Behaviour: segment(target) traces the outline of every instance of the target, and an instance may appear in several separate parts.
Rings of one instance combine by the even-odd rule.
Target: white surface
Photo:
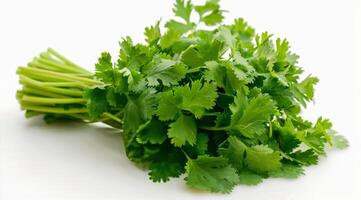
[[[171,15],[172,0],[84,1],[64,0],[60,1],[0,0],[0,95],[0,200],[32,199],[36,200],[119,199],[247,199],[294,200],[298,199],[319,200],[345,199],[352,200],[361,199],[360,128],[361,120],[360,116],[361,42],[360,1],[300,0],[296,1],[278,0],[255,0],[251,1],[223,0],[222,7],[230,12],[226,14],[228,23],[235,17],[242,16],[259,32],[268,30],[276,36],[285,37],[290,41],[294,51],[301,56],[300,64],[308,72],[322,79],[316,90],[316,105],[311,105],[304,115],[311,119],[315,119],[320,115],[331,118],[336,129],[350,140],[351,147],[343,151],[333,151],[316,166],[307,168],[306,175],[297,180],[269,179],[257,187],[237,186],[231,195],[213,194],[189,190],[182,179],[175,179],[165,184],[155,184],[148,180],[146,173],[140,170],[127,160],[119,136],[112,134],[113,130],[102,127],[68,124],[47,126],[39,119],[25,120],[15,100],[15,90],[19,87],[15,71],[18,65],[25,64],[35,55],[50,46],[68,56],[78,63],[91,69],[101,51],[108,50],[117,56],[118,40],[123,36],[130,35],[138,41],[142,41],[144,27],[153,23],[162,16],[165,22]]]

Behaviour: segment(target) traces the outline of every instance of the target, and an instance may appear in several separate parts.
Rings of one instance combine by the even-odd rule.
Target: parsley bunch
[[[190,1],[176,0],[173,11],[177,19],[168,20],[165,24],[166,30],[161,34],[160,21],[145,29],[146,44],[135,44],[129,36],[121,40],[118,60],[113,59],[109,53],[103,51],[95,67],[95,74],[83,69],[52,49],[42,53],[25,67],[19,67],[17,72],[23,88],[16,93],[22,109],[26,110],[26,117],[44,114],[47,122],[67,119],[88,122],[102,122],[121,129],[125,148],[129,159],[148,170],[150,179],[155,182],[166,182],[172,177],[178,177],[185,173],[186,184],[190,187],[213,192],[229,193],[236,184],[257,185],[264,179],[270,177],[296,178],[303,174],[303,167],[317,164],[319,156],[325,155],[325,147],[331,146],[341,149],[347,147],[347,140],[332,129],[332,124],[328,119],[320,118],[313,124],[300,116],[301,111],[314,96],[314,86],[319,80],[315,77],[309,76],[300,80],[303,71],[297,64],[298,55],[290,52],[288,42],[283,39],[272,40],[272,35],[266,32],[259,34],[241,18],[235,20],[233,24],[227,25],[222,24],[224,10],[220,8],[218,0],[209,0],[203,5],[193,5]]]

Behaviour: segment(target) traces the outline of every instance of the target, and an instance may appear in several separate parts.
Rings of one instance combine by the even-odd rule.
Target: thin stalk
[[[65,81],[72,81],[70,82],[76,81],[80,81],[86,84],[95,85],[102,85],[103,83],[99,81],[92,79],[80,77],[78,77],[74,75],[67,74],[40,69],[36,68],[24,67],[19,67],[18,69],[19,73],[26,75],[29,73],[32,74],[37,74],[38,76],[49,77],[54,78],[54,80]]]
[[[64,64],[52,59],[48,58],[44,58],[40,57],[41,58],[36,58],[33,62],[41,63],[45,65],[51,66],[61,70],[62,71],[67,71],[72,73],[76,73],[83,74],[84,72],[84,71],[77,68],[72,67]],[[88,75],[92,75],[91,73],[87,73]]]
[[[224,127],[212,127],[200,126],[199,128],[204,130],[215,131],[222,131],[226,130],[230,128],[230,126]]]
[[[59,80],[49,77],[45,76],[32,73],[26,72],[25,72],[21,69],[18,68],[16,72],[18,75],[22,75],[27,77],[30,78],[35,79],[42,82],[44,81],[45,82],[58,82],[63,80]]]
[[[48,52],[61,60],[66,63],[76,68],[77,68],[85,73],[91,74],[92,73],[87,70],[77,65],[63,56],[61,54],[50,48],[48,48]]]
[[[269,122],[269,138],[271,138],[273,134],[273,132],[272,123],[270,119]]]
[[[298,163],[302,165],[307,165],[307,164],[303,162],[293,158],[284,153],[285,152],[280,151],[281,156],[287,159]]]
[[[105,112],[104,114],[103,112],[103,115],[111,119],[112,119],[117,122],[121,124],[123,124],[123,120],[122,120],[114,115],[110,114],[112,113]]]
[[[47,52],[43,52],[39,54],[39,57],[50,60],[55,60],[55,59],[51,57],[51,55]]]
[[[186,156],[187,160],[191,161],[193,159],[191,158],[190,157],[183,149],[184,148],[180,148],[180,149],[185,156]]]
[[[23,95],[21,99],[22,101],[34,103],[45,104],[65,104],[82,103],[86,103],[86,99],[80,98],[52,98],[40,97],[36,97],[25,95]]]
[[[20,83],[24,85],[25,86],[29,85],[30,86],[44,90],[48,92],[51,92],[59,94],[67,95],[71,96],[82,97],[83,95],[83,91],[71,89],[60,88],[52,87],[48,87],[41,84],[42,83],[24,76],[22,76],[20,75]]]
[[[66,96],[50,92],[43,90],[39,88],[34,88],[28,85],[24,85],[26,86],[23,86],[22,90],[24,93],[25,94],[29,94],[41,96],[48,97],[61,98],[65,98]]]
[[[55,87],[74,87],[83,88],[87,88],[89,87],[84,84],[80,82],[42,82],[42,85],[46,86]]]
[[[47,70],[58,72],[60,72],[63,70],[54,67],[52,66],[47,65],[40,63],[36,61],[31,61],[33,62],[28,63],[29,68],[30,67],[42,69]]]
[[[72,108],[66,109],[62,108],[48,107],[44,106],[26,105],[21,105],[23,110],[29,110],[34,111],[47,113],[64,114],[70,114],[83,113],[87,113],[87,109],[85,108]]]

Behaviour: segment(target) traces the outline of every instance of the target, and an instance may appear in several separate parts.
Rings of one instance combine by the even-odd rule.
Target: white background
[[[361,41],[361,10],[360,1],[304,0],[293,1],[285,0],[223,0],[221,4],[228,11],[225,22],[231,22],[234,17],[242,16],[259,32],[268,31],[280,37],[286,37],[292,45],[292,50],[301,56],[300,65],[308,72],[322,79],[316,89],[315,104],[310,106],[304,114],[307,118],[314,120],[321,115],[329,117],[333,122],[336,129],[350,140],[351,147],[343,151],[331,151],[327,158],[321,159],[320,164],[306,169],[306,175],[297,180],[269,179],[255,187],[239,186],[229,195],[212,194],[188,189],[182,179],[174,179],[165,184],[155,184],[148,180],[146,173],[137,168],[126,158],[120,138],[113,130],[102,126],[90,126],[75,124],[45,125],[39,118],[25,120],[15,100],[15,91],[19,87],[15,73],[17,66],[26,64],[35,55],[49,47],[56,49],[81,65],[91,69],[101,51],[108,50],[116,57],[119,38],[129,35],[139,42],[143,42],[143,33],[144,27],[152,24],[162,16],[164,22],[171,17],[172,0],[121,0],[84,1],[64,0],[60,1],[20,0],[0,1],[0,153],[0,200],[31,199],[39,200],[116,199],[247,199],[294,200],[299,199],[316,200],[346,199],[350,200],[361,199],[360,131],[361,119],[360,115]]]

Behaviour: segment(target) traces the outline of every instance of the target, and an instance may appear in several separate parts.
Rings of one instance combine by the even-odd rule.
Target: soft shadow
[[[103,148],[108,148],[121,154],[125,154],[125,150],[118,151],[123,148],[123,141],[121,135],[122,130],[113,128],[107,125],[100,123],[85,123],[81,121],[61,121],[53,122],[49,124],[46,123],[40,115],[39,117],[35,117],[28,119],[25,125],[27,129],[36,131],[41,129],[42,132],[46,131],[46,134],[67,135],[73,134],[80,135],[84,135],[84,137],[89,137],[91,136],[96,138],[98,143],[105,147]]]

